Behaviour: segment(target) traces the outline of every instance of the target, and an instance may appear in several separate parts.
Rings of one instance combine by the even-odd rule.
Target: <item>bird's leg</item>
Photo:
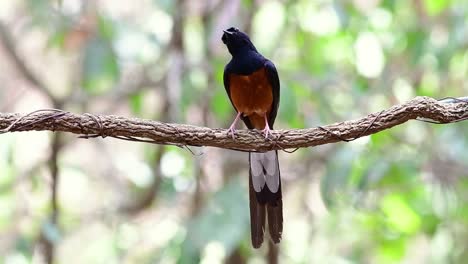
[[[271,130],[269,126],[266,113],[265,113],[264,117],[265,121],[265,127],[262,131],[264,134],[266,139],[267,138],[268,138],[269,135],[271,135]]]
[[[228,134],[231,134],[233,139],[235,138],[234,133],[235,135],[235,126],[240,117],[242,113],[240,112],[238,112],[233,122],[229,128],[228,130]]]

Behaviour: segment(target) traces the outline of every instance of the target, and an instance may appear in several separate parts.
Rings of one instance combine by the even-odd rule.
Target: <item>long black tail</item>
[[[268,218],[268,228],[271,239],[275,243],[279,243],[281,239],[283,227],[282,202],[281,182],[277,152],[274,151],[263,153],[249,153],[249,190],[250,208],[251,230],[251,237],[253,248],[259,248],[263,242],[264,238],[264,232],[266,228],[266,218]]]

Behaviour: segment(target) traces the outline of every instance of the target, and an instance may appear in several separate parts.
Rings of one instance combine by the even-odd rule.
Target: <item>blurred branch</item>
[[[50,225],[49,229],[51,228],[58,232],[59,228],[58,223],[59,216],[58,197],[59,170],[58,164],[59,153],[62,146],[61,139],[61,135],[58,133],[53,136],[52,140],[51,151],[51,155],[49,159],[49,168],[51,175],[51,195],[50,200],[52,209],[50,213],[49,220],[46,224]],[[54,263],[55,249],[56,238],[50,236],[48,228],[43,228],[41,239],[44,249],[44,254],[46,263]]]
[[[144,69],[142,81],[136,87],[152,86],[161,88],[162,105],[159,119],[164,122],[170,121],[174,116],[178,116],[178,105],[180,100],[181,86],[181,82],[184,70],[183,35],[184,16],[185,12],[180,12],[180,10],[184,10],[185,0],[176,0],[174,10],[178,10],[174,14],[174,26],[172,27],[171,38],[169,45],[165,47],[164,56],[169,58],[160,59],[162,61],[167,60],[172,62],[169,66],[167,71],[164,75],[158,82],[153,82],[150,86],[144,83],[149,83],[149,79],[148,69]],[[141,196],[134,202],[123,207],[124,211],[135,214],[151,206],[154,202],[162,182],[161,169],[161,160],[167,148],[163,146],[158,146],[154,156],[150,162],[152,168],[153,180],[151,186],[143,191]],[[163,87],[162,83],[168,84]],[[151,66],[156,66],[156,63]]]
[[[38,110],[29,114],[7,113],[0,113],[0,133],[23,131],[58,131],[79,134],[83,138],[106,136],[127,140],[167,145],[186,146],[207,146],[244,151],[265,151],[274,149],[279,150],[283,149],[309,147],[342,141],[348,141],[375,133],[415,119],[427,122],[444,124],[458,122],[468,119],[468,98],[436,100],[428,97],[416,97],[406,103],[392,107],[377,113],[370,114],[362,118],[314,128],[285,130],[274,130],[270,139],[265,139],[260,131],[238,130],[234,139],[228,134],[226,129],[202,127],[183,124],[173,124],[141,119],[109,115],[76,114],[55,109]]]
[[[15,47],[16,45],[14,42],[12,37],[5,24],[0,21],[0,40],[8,54],[11,58],[16,67],[26,80],[49,99],[55,107],[61,107],[62,103],[53,95],[46,85],[46,84],[39,80],[32,71],[28,68],[26,64],[20,57]],[[61,146],[60,141],[60,134],[53,135],[51,150],[52,152],[49,161],[49,166],[51,174],[51,183],[50,187],[51,191],[50,204],[51,202],[50,223],[45,223],[58,231],[58,217],[59,215],[57,190],[58,192],[59,170],[58,163],[59,151]],[[54,239],[48,233],[46,228],[41,235],[40,241],[41,241],[43,247],[43,251],[46,263],[54,263],[55,249],[55,243]]]
[[[267,263],[272,264],[276,264],[280,261],[278,261],[279,253],[279,247],[276,245],[270,240],[268,240],[268,250],[266,258],[267,258]]]
[[[169,114],[168,118],[171,120],[176,120],[180,115],[180,108],[179,104],[182,92],[182,84],[185,68],[184,64],[185,60],[184,49],[183,45],[184,41],[184,35],[183,33],[186,10],[185,6],[187,2],[184,0],[176,0],[173,7],[178,11],[174,13],[174,24],[172,30],[171,38],[168,49],[168,60],[170,62],[166,76],[166,97],[168,98],[169,108]]]
[[[162,182],[161,167],[161,161],[162,157],[166,150],[165,146],[159,146],[156,150],[155,156],[150,162],[152,170],[153,178],[152,184],[140,194],[136,201],[134,201],[130,204],[122,206],[120,211],[130,214],[136,214],[150,207],[154,202],[157,196]]]
[[[26,80],[41,92],[45,94],[53,103],[55,105],[57,100],[43,82],[39,80],[26,65],[20,57],[15,48],[15,44],[11,35],[6,26],[0,20],[0,40],[8,54],[11,58],[16,67]]]
[[[158,194],[159,189],[162,182],[161,163],[162,158],[167,149],[161,145],[156,148],[154,156],[150,162],[152,170],[153,177],[153,181],[151,185],[147,189],[143,191],[139,198],[136,201],[129,205],[123,206],[122,209],[125,212],[135,214],[141,211],[150,207],[154,202]],[[164,98],[163,103],[162,112],[160,117],[162,121],[166,122],[169,118],[169,104],[167,96],[167,92],[163,93]]]

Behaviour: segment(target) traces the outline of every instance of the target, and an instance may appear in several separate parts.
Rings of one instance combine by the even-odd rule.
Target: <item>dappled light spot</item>
[[[386,29],[391,26],[392,21],[393,19],[393,15],[388,10],[381,8],[376,8],[370,15],[370,22],[374,28],[382,30]]]
[[[226,252],[225,248],[222,243],[221,243],[217,241],[210,241],[204,248],[201,260],[201,264],[212,264],[221,263],[222,261],[226,256]]]
[[[336,33],[340,26],[340,23],[338,15],[336,11],[331,4],[319,9],[320,10],[315,10],[313,1],[309,1],[301,4],[302,8],[298,8],[299,20],[300,25],[306,30],[314,33],[320,36],[330,35]]]
[[[397,78],[394,83],[392,88],[393,92],[393,93],[400,103],[402,103],[409,100],[414,97],[414,89],[407,80],[401,78]]]
[[[356,57],[355,62],[358,73],[368,78],[375,78],[379,76],[382,72],[384,66],[385,60],[381,44],[377,37],[374,33],[369,32],[365,32],[359,34],[355,43],[354,48]]]
[[[124,156],[119,156],[115,164],[122,174],[134,184],[139,187],[145,187],[151,184],[152,180],[153,182],[151,171],[147,163],[142,160],[138,159],[132,155],[126,155]]]
[[[167,177],[172,178],[176,177],[180,175],[184,169],[186,165],[185,158],[184,160],[183,156],[176,152],[172,151],[171,152],[165,153],[162,158],[161,165],[161,169],[163,176]]]
[[[273,1],[269,1],[264,3],[256,14],[254,18],[253,23],[254,34],[252,34],[252,40],[256,46],[260,50],[266,50],[270,49],[274,47],[277,39],[282,37],[278,34],[280,34],[285,21],[285,11],[283,6],[279,2]]]

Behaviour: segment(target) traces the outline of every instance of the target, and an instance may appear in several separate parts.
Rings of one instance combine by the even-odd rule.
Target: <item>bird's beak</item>
[[[221,38],[224,44],[227,44],[228,40],[229,39],[230,39],[233,34],[234,33],[226,30],[223,30],[224,34],[223,34],[222,38]]]

